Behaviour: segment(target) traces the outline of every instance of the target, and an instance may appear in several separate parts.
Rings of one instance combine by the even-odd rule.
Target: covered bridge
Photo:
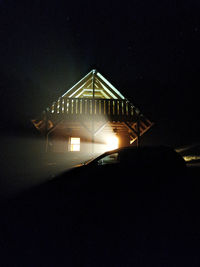
[[[148,119],[106,79],[96,70],[92,70],[84,77],[59,98],[48,108],[43,112],[41,118],[32,120],[35,126],[46,138],[46,151],[59,152],[75,151],[84,152],[100,153],[107,150],[132,144],[136,141],[139,145],[140,137],[152,126],[152,122]]]

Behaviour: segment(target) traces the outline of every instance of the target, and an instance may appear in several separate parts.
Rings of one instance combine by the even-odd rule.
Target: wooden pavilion
[[[106,79],[96,70],[92,70],[84,77],[59,98],[48,108],[42,113],[41,119],[32,121],[35,126],[46,138],[46,151],[61,152],[74,151],[78,151],[82,152],[89,151],[94,153],[99,152],[101,145],[105,144],[107,136],[117,136],[119,141],[119,147],[130,145],[136,141],[139,146],[140,141],[140,137],[154,124],[149,120],[126,98]]]

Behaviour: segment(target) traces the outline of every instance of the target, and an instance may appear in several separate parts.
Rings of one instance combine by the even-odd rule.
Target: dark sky
[[[179,145],[199,141],[200,130],[199,121],[199,98],[198,93],[200,86],[199,70],[200,54],[200,2],[194,0],[186,1],[159,0],[145,1],[139,0],[121,1],[46,1],[0,0],[1,50],[1,77],[1,109],[4,115],[2,119],[4,125],[22,124],[41,111],[93,68],[97,69],[127,97],[142,110],[145,115],[155,122],[154,128],[157,133],[153,138],[160,138],[163,142]],[[157,137],[160,132],[162,137]]]

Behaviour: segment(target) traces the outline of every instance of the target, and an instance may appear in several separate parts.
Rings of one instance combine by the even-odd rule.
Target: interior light
[[[70,151],[80,151],[80,138],[75,137],[71,137],[70,144]]]
[[[109,150],[117,149],[118,147],[118,142],[119,144],[118,139],[117,137],[113,135],[114,136],[108,136],[106,139],[106,149]]]

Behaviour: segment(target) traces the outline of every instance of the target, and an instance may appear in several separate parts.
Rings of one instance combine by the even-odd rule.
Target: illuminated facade
[[[115,87],[96,70],[92,70],[51,105],[43,114],[41,120],[31,120],[37,129],[46,136],[46,151],[57,151],[82,152],[91,151],[95,153],[102,152],[112,148],[130,145],[136,141],[139,143],[140,137],[152,126],[152,122],[147,119],[133,104],[118,91]]]

